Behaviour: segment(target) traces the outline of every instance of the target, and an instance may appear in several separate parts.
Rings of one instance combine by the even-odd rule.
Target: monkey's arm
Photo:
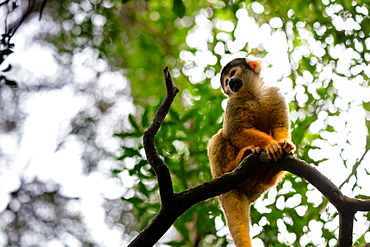
[[[234,135],[230,140],[233,145],[239,149],[242,149],[246,147],[252,146],[259,147],[263,149],[264,149],[269,145],[272,143],[276,142],[273,137],[261,131],[254,128],[250,128],[246,129],[241,133],[237,135]]]
[[[295,145],[291,141],[290,128],[290,124],[288,106],[282,94],[276,89],[272,89],[273,99],[273,103],[271,103],[272,118],[270,124],[271,131],[271,135],[273,139],[277,141],[279,145],[285,153],[293,154],[294,148],[295,150]]]
[[[273,146],[277,146],[278,151],[281,155],[285,152],[286,153],[293,154],[294,148],[295,150],[295,145],[291,142],[291,138],[289,124],[289,119],[287,115],[287,113],[282,113],[279,118],[277,118],[275,122],[272,123],[271,135],[277,142],[278,143],[271,145]],[[276,148],[273,149],[276,150]]]
[[[290,133],[290,127],[288,113],[286,110],[282,109],[278,109],[275,111],[275,115],[274,117],[272,122],[271,120],[271,134],[274,140],[278,142],[285,140],[289,140],[289,142],[291,138]]]
[[[283,143],[280,143],[271,136],[261,131],[254,128],[248,128],[241,133],[230,138],[231,143],[240,150],[245,149],[255,152],[261,149],[265,150],[267,154],[269,159],[277,160],[281,159],[284,153],[283,147]]]

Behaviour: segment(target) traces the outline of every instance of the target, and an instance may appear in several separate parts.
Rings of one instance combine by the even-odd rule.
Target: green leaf
[[[174,0],[173,5],[173,9],[172,9],[175,14],[179,17],[181,18],[184,17],[186,9],[184,5],[182,0]]]
[[[141,118],[142,124],[142,125],[144,128],[148,128],[148,127],[150,124],[151,119],[149,119],[149,113],[152,111],[149,111],[153,108],[147,107],[146,107],[143,114]]]
[[[364,101],[363,105],[364,109],[368,111],[370,111],[370,102],[366,102],[366,104]]]
[[[126,158],[127,157],[141,156],[140,155],[139,151],[138,149],[123,147],[122,148],[124,151],[123,155],[116,159],[120,161]]]
[[[131,133],[117,133],[113,135],[122,139],[124,139],[128,137],[133,137],[137,138],[142,137],[142,133],[135,132]]]
[[[335,132],[335,130],[333,126],[329,125],[328,125],[326,129],[326,131],[331,132]]]
[[[135,117],[131,114],[129,114],[128,118],[130,123],[135,130],[137,132],[141,133],[141,129],[140,129],[139,125],[134,118]]]
[[[359,199],[368,200],[370,199],[370,196],[366,195],[357,195],[355,198]]]
[[[116,175],[122,172],[122,170],[118,169],[114,169],[110,172],[114,175]]]
[[[129,202],[133,204],[133,205],[137,205],[143,203],[144,201],[140,198],[136,197],[132,197],[127,199],[123,197],[121,197],[121,200]]]
[[[164,243],[165,245],[172,246],[186,246],[187,244],[187,242],[183,241],[172,241]]]

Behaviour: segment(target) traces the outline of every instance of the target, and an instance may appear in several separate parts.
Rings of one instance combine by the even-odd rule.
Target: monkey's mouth
[[[232,78],[229,82],[229,87],[232,92],[238,92],[242,86],[243,83],[241,79],[237,78]]]

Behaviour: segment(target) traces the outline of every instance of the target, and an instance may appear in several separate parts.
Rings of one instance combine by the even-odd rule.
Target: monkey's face
[[[224,93],[230,97],[238,96],[242,96],[245,94],[252,94],[254,89],[257,85],[255,84],[260,84],[260,80],[259,75],[261,68],[261,62],[256,60],[252,60],[247,58],[237,58],[228,63],[222,70],[221,75],[221,83]]]

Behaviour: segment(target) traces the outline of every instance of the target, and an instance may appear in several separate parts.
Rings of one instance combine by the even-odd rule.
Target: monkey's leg
[[[233,190],[231,191],[219,196],[220,201],[227,221],[227,224],[236,247],[252,247],[251,242],[249,231],[250,225],[250,202],[245,194],[238,190]]]
[[[223,137],[222,132],[222,128],[217,134],[213,136],[209,142],[208,147],[208,155],[210,160],[212,176],[214,178],[218,177],[222,175],[226,172],[233,170],[240,162],[235,163],[235,159],[238,154],[239,150],[233,146]]]

